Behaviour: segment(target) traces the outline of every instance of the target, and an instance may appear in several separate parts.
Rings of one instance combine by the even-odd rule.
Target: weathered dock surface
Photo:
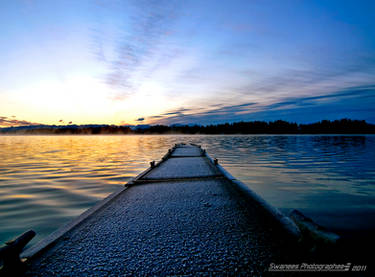
[[[178,145],[159,163],[140,175],[123,190],[115,194],[74,223],[25,253],[24,256],[32,256],[29,260],[29,268],[25,276],[144,276],[189,275],[193,276],[228,275],[258,276],[265,272],[271,262],[277,263],[291,253],[288,233],[275,221],[265,213],[259,204],[251,201],[234,188],[235,184],[211,161],[199,147],[190,145]]]

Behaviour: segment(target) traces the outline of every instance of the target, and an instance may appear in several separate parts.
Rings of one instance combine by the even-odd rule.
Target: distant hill
[[[88,125],[68,125],[64,126],[50,125],[38,125],[0,128],[0,134],[39,135],[37,134],[50,135],[85,135],[108,134],[375,134],[375,125],[367,123],[362,120],[341,119],[341,120],[330,121],[326,120],[310,124],[302,124],[292,123],[280,120],[269,122],[260,121],[242,122],[228,123],[212,125],[187,125],[175,124],[170,126],[160,125],[145,125],[127,126],[105,125],[98,125],[94,124]]]
[[[80,135],[103,134],[128,134],[132,131],[130,127],[126,126],[106,125],[102,125],[92,124],[90,125],[67,125],[63,126],[51,125],[42,125],[24,126],[14,127],[0,128],[0,134],[14,134],[35,135],[39,134],[52,135],[76,135],[74,134]]]

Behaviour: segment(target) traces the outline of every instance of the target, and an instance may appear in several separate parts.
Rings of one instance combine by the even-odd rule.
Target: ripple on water
[[[39,234],[33,243],[47,235],[102,199],[148,167],[150,161],[160,159],[170,147],[180,142],[201,144],[211,156],[219,158],[219,162],[235,176],[242,181],[272,204],[286,211],[297,208],[318,222],[329,227],[343,229],[374,229],[375,193],[375,136],[252,136],[239,135],[227,136],[197,136],[172,135],[167,136],[8,136],[0,137],[0,240],[3,242],[29,229],[33,229]]]

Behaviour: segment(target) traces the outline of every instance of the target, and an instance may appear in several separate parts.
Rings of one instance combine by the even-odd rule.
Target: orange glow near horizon
[[[32,123],[38,124],[55,125],[82,124],[112,124],[116,125],[133,124],[139,124],[136,119],[163,113],[180,102],[177,101],[173,104],[169,102],[164,89],[160,84],[151,81],[147,82],[140,86],[136,94],[131,95],[120,98],[110,97],[116,94],[106,84],[88,76],[77,76],[63,82],[59,82],[55,80],[49,81],[41,81],[25,87],[3,94],[9,100],[0,103],[0,109],[9,122],[0,123],[0,127],[5,127],[27,125],[22,123],[26,121]]]

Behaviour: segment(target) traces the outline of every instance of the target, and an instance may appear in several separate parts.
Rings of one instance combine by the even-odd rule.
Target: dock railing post
[[[0,248],[0,258],[3,262],[3,265],[0,271],[1,275],[10,276],[14,276],[13,274],[17,273],[22,272],[25,267],[24,263],[20,260],[20,256],[19,256],[23,249],[26,245],[36,234],[33,230],[31,230],[24,233],[17,238],[11,241],[6,242],[6,246]]]

